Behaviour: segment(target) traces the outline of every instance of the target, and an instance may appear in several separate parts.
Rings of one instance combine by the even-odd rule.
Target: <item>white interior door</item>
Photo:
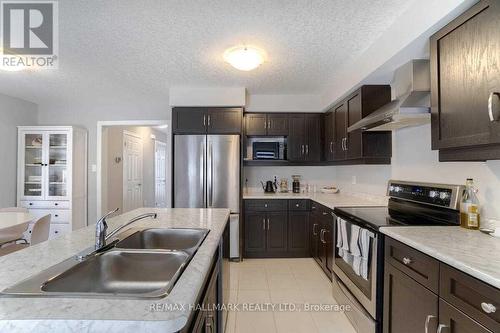
[[[123,213],[137,208],[143,207],[143,144],[142,139],[133,133],[124,131],[123,136]]]
[[[159,141],[155,141],[155,206],[164,208],[167,207],[167,201],[166,196],[167,192],[166,185],[166,176],[167,178],[166,169],[166,160],[167,148],[166,143]]]

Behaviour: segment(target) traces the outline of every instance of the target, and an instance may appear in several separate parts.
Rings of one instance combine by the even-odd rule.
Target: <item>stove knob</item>
[[[443,200],[448,199],[450,195],[449,194],[448,192],[440,192],[439,198]]]

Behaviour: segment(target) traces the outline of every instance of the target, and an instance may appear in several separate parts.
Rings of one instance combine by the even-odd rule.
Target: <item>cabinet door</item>
[[[288,116],[288,114],[268,114],[267,117],[267,134],[271,136],[287,136],[289,131]]]
[[[348,133],[346,143],[345,143],[347,159],[354,159],[362,157],[362,130],[356,130],[356,131]],[[361,120],[362,114],[361,94],[359,93],[347,100],[347,127],[352,125]]]
[[[174,134],[202,134],[206,133],[207,129],[207,113],[206,108],[199,108],[179,107],[173,109],[173,130]]]
[[[46,190],[47,183],[46,178],[46,170],[47,158],[46,154],[47,138],[43,131],[24,131],[19,133],[19,160],[18,164],[19,171],[18,190],[22,200],[43,200]]]
[[[325,114],[324,122],[325,126],[324,128],[325,134],[324,148],[325,156],[325,160],[328,161],[333,161],[334,155],[334,136],[335,130],[334,132],[335,120],[335,113],[333,112],[329,112]]]
[[[266,218],[266,214],[258,212],[247,212],[245,215],[245,252],[248,254],[253,254],[264,253],[266,249],[266,227],[267,223]]]
[[[335,141],[334,160],[344,160],[346,155],[345,154],[346,126],[347,112],[347,105],[345,102],[335,108]]]
[[[288,251],[292,256],[299,257],[307,257],[309,253],[309,213],[306,211],[290,211],[288,219]]]
[[[208,134],[241,134],[242,108],[208,108],[207,124]]]
[[[48,174],[47,199],[52,200],[64,200],[69,199],[69,194],[71,190],[71,155],[72,139],[68,132],[59,131],[47,132],[48,149],[47,147],[48,161]]]
[[[481,1],[437,33],[431,37],[431,68],[432,124],[433,130],[432,145],[433,149],[465,147],[492,143],[490,133],[492,124],[498,130],[498,125],[490,122],[488,111],[488,99],[491,92],[499,92],[500,87],[489,86],[494,82],[490,78],[495,77],[498,84],[499,69],[498,64],[498,40],[500,36],[498,1]]]
[[[285,211],[283,212],[271,212],[267,213],[267,245],[266,249],[268,253],[282,253],[287,251],[287,212]]]
[[[305,123],[305,118],[303,114],[289,114],[289,133],[287,145],[287,155],[289,161],[303,161],[305,157]]]
[[[251,136],[263,136],[267,134],[267,119],[266,114],[262,113],[246,113],[245,116],[246,135]]]
[[[305,144],[306,144],[305,153],[305,161],[321,161],[321,142],[322,128],[321,123],[322,119],[321,115],[317,114],[313,114],[311,115],[305,115],[306,136],[307,136]]]
[[[384,275],[383,330],[384,333],[398,333],[402,332],[409,333],[436,332],[438,321],[438,296],[433,293],[390,264],[386,262]],[[427,324],[428,330],[425,329]]]
[[[448,333],[492,333],[492,332],[462,312],[458,310],[443,300],[441,298],[439,301],[439,323],[442,328],[442,331]]]

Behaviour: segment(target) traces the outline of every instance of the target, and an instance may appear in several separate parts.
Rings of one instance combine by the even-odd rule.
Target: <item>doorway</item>
[[[115,121],[98,122],[97,201],[97,215],[101,216],[107,212],[119,208],[120,214],[142,207],[171,207],[171,193],[170,166],[169,168],[171,149],[171,135],[168,123],[164,121]]]
[[[167,169],[166,159],[167,153],[167,146],[165,142],[160,141],[156,140],[155,143],[155,206],[158,207],[163,208],[167,207],[167,191],[166,193]]]

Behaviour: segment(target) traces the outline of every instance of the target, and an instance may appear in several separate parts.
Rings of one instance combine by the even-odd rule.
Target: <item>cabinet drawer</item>
[[[386,238],[385,251],[385,259],[394,266],[402,271],[427,288],[437,294],[439,286],[439,262],[433,258],[414,249],[390,238]]]
[[[288,209],[292,211],[304,211],[309,210],[309,200],[303,199],[294,199],[288,201]]]
[[[500,290],[493,287],[445,264],[441,264],[440,271],[440,296],[455,307],[464,312],[488,328],[495,332],[500,332]]]
[[[287,200],[271,199],[270,200],[264,199],[258,200],[245,200],[245,209],[248,211],[278,211],[287,210]]]
[[[69,201],[21,201],[19,206],[30,209],[33,208],[54,208],[65,209],[69,209]]]
[[[464,332],[483,333],[491,333],[494,331],[491,331],[464,313],[460,311],[442,299],[439,299],[439,321],[440,325],[444,328],[443,332],[458,333]],[[499,332],[495,330],[494,332]]]
[[[50,225],[49,234],[49,239],[52,239],[68,233],[71,232],[71,226],[68,224],[52,224]]]
[[[34,216],[36,220],[46,215],[51,215],[51,223],[70,223],[70,216],[71,218],[70,210],[62,210],[42,209],[29,209],[29,213]]]

